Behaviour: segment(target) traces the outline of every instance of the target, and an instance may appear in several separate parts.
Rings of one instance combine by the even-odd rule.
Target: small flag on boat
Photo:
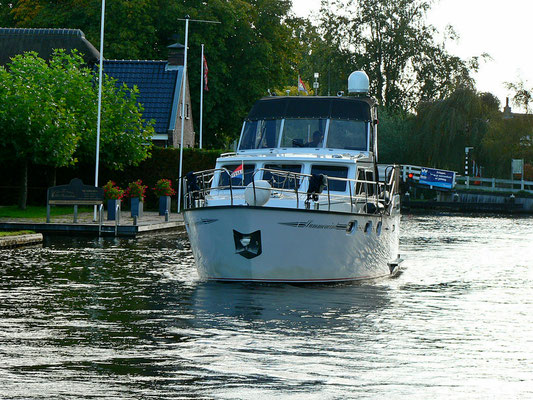
[[[231,178],[243,177],[243,166],[241,163],[231,174]]]
[[[308,92],[300,76],[298,74],[298,90],[299,92],[302,91],[308,94]]]

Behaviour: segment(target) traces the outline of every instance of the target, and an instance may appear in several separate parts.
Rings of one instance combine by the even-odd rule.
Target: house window
[[[186,119],[189,119],[190,118],[189,111],[189,104],[186,104]]]

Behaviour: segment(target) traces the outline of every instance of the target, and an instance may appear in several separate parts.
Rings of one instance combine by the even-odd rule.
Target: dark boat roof
[[[376,103],[373,99],[366,97],[341,97],[295,96],[273,96],[271,97],[264,97],[256,102],[248,115],[247,120],[277,119],[288,118],[309,118],[313,119],[324,118],[330,118],[350,120],[371,121],[371,107]]]

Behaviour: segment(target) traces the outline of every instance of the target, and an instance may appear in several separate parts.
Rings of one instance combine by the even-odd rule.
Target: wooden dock
[[[52,217],[51,222],[46,224],[46,218],[38,219],[32,219],[20,218],[14,219],[0,218],[0,230],[7,231],[32,230],[39,233],[46,234],[80,235],[134,237],[143,234],[154,233],[169,230],[184,230],[184,225],[183,218],[181,214],[174,213],[170,214],[167,222],[164,216],[159,216],[158,212],[144,212],[143,216],[139,218],[135,221],[130,215],[129,211],[121,211],[120,222],[104,220],[102,226],[97,221],[93,221],[93,213],[86,212],[78,214],[77,222],[73,223],[73,214]]]

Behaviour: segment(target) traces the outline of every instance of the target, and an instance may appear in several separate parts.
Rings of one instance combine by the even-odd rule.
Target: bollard
[[[169,222],[169,212],[167,209],[165,212],[165,222]]]
[[[133,218],[133,225],[136,226],[137,226],[138,223],[137,218],[138,218],[136,214]]]

